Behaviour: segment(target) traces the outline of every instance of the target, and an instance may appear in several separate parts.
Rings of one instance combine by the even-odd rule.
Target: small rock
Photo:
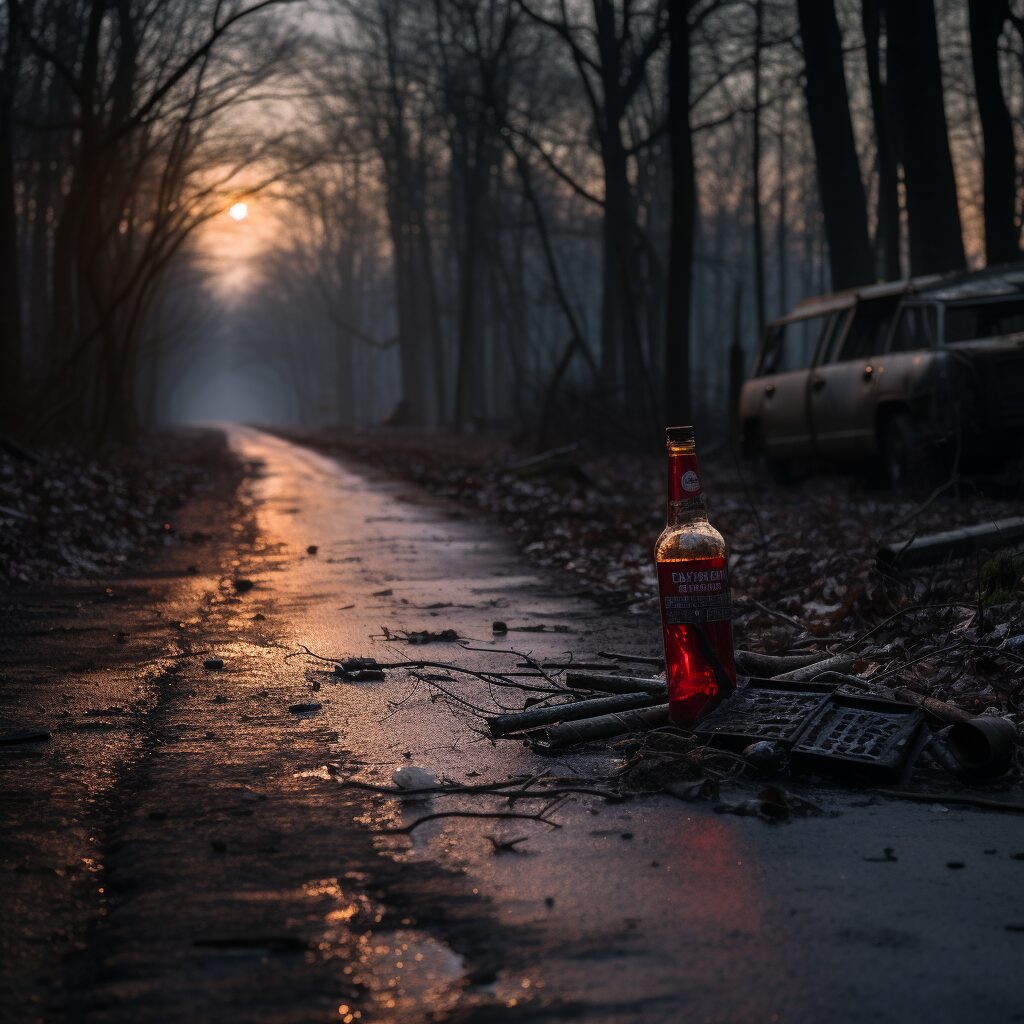
[[[240,593],[245,593],[252,589],[255,585],[254,581],[246,578],[235,578],[233,581],[233,585],[236,591]]]
[[[227,853],[227,846],[225,842],[221,840],[213,840],[211,843],[211,847],[214,852],[221,854]]]
[[[492,623],[492,633],[499,635],[504,634],[508,632],[508,625],[503,621],[497,620]]]
[[[761,771],[767,773],[779,770],[783,765],[785,758],[784,750],[778,743],[762,740],[751,744],[743,750],[743,755],[749,763]]]
[[[946,864],[948,869],[958,870],[965,868],[965,863],[960,861],[951,861]]]
[[[252,617],[252,621],[264,621],[266,617],[263,613],[255,613]]]
[[[310,555],[316,555],[318,552],[318,545],[312,544],[307,547],[306,552]]]
[[[545,905],[550,909],[554,907],[555,903],[555,899],[553,896],[545,897]]]
[[[291,705],[288,710],[293,714],[299,715],[304,714],[312,714],[320,711],[323,705],[318,702],[304,702]]]
[[[204,660],[204,668],[208,670],[214,671],[222,669],[224,665],[223,659],[216,657],[212,657]]]
[[[395,785],[401,789],[416,789],[429,788],[438,786],[438,781],[434,773],[422,767],[407,764],[393,773],[392,780]]]

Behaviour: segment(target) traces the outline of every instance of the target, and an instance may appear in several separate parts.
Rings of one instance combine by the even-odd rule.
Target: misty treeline
[[[0,81],[0,301],[4,411],[36,431],[124,437],[160,417],[175,381],[205,347],[231,333],[239,359],[288,393],[295,419],[306,424],[390,421],[456,428],[512,427],[542,445],[586,430],[606,440],[645,441],[668,419],[722,429],[764,323],[802,297],[872,281],[1015,260],[1019,257],[1024,97],[1024,0],[249,0],[8,0]],[[210,288],[209,222],[243,197],[272,224],[245,287],[227,303]]]

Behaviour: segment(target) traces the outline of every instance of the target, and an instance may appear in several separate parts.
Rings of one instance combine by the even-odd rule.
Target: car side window
[[[889,344],[889,352],[894,353],[915,351],[934,347],[937,341],[937,322],[936,311],[933,306],[908,305],[901,309]]]
[[[834,358],[835,362],[860,361],[882,352],[885,342],[886,331],[891,321],[894,303],[889,301],[872,300],[854,310],[853,320],[842,344],[842,348]]]
[[[767,334],[759,369],[759,375],[771,375],[807,369],[811,366],[823,334],[832,327],[834,316],[820,316],[772,326]]]

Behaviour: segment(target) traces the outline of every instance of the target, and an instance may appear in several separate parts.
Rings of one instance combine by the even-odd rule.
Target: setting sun
[[[248,215],[248,205],[244,202],[237,202],[231,206],[228,212],[229,216],[236,221],[243,221]]]

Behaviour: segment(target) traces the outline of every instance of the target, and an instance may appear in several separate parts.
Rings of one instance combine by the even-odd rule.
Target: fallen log
[[[564,681],[569,688],[592,690],[620,694],[628,694],[642,692],[663,697],[667,691],[665,680],[653,678],[636,677],[627,675],[578,671],[567,671]]]
[[[668,703],[650,707],[601,716],[576,722],[565,722],[538,731],[528,736],[540,750],[553,750],[634,732],[650,730],[668,724]]]
[[[569,703],[494,716],[485,719],[492,737],[497,738],[561,722],[589,719],[615,712],[650,706],[656,699],[655,695],[643,692],[634,692],[606,697],[577,701]]]
[[[823,672],[842,672],[851,666],[856,659],[856,655],[848,654],[829,657],[773,676],[776,680],[800,682],[810,681]]]
[[[821,661],[822,657],[820,652],[784,656],[770,655],[736,649],[735,654],[736,669],[742,674],[762,678],[776,677],[780,673],[799,669]]]
[[[881,568],[917,568],[972,554],[977,551],[994,549],[1024,542],[1024,515],[913,538],[905,542],[886,544],[879,548],[876,555],[876,561]]]

